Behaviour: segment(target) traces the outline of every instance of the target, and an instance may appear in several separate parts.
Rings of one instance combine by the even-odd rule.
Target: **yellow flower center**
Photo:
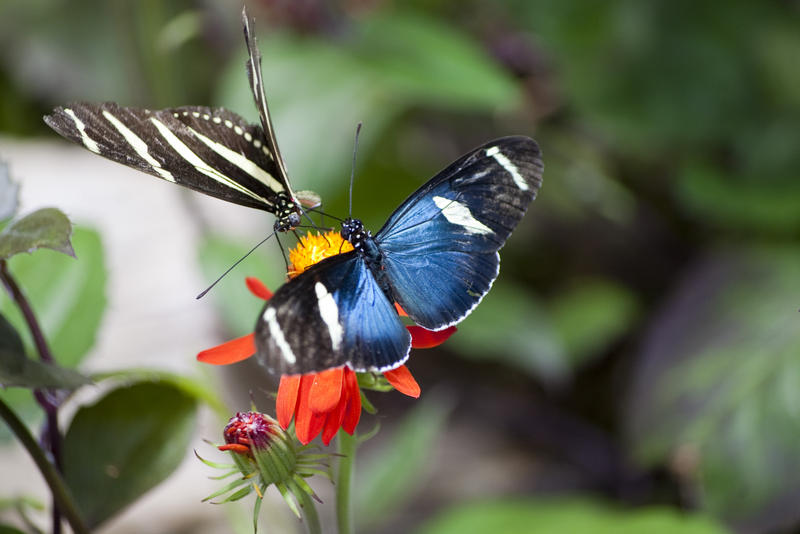
[[[301,237],[299,243],[289,251],[289,256],[290,264],[288,274],[289,278],[292,278],[303,272],[313,265],[326,258],[353,250],[353,246],[341,237],[340,233],[333,231],[329,231],[322,235],[309,233]]]

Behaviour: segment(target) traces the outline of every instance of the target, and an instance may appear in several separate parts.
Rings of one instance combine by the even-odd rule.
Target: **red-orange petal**
[[[359,421],[361,413],[361,405],[360,390],[357,381],[356,373],[349,368],[345,368],[344,387],[344,391],[343,396],[346,401],[346,405],[344,417],[342,421],[341,426],[346,432],[352,435]]]
[[[302,375],[300,382],[300,386],[298,396],[298,402],[295,414],[295,429],[298,440],[303,444],[307,444],[315,438],[322,430],[326,419],[325,414],[316,414],[309,409],[309,395],[314,376],[312,375]]]
[[[280,382],[276,402],[276,415],[281,428],[287,429],[295,413],[297,406],[298,395],[301,378],[301,375],[282,375]]]
[[[345,398],[341,398],[335,409],[329,412],[326,419],[322,434],[322,440],[326,447],[337,433],[343,422],[347,406],[347,401]]]
[[[313,375],[313,380],[309,394],[309,407],[313,413],[326,413],[334,410],[337,406],[342,396],[342,392],[344,373],[344,367],[332,368]]]
[[[197,360],[204,363],[219,365],[223,365],[235,363],[251,357],[256,353],[256,349],[254,341],[254,334],[251,333],[198,353]]]
[[[236,443],[232,443],[230,444],[226,444],[218,446],[218,450],[223,451],[230,451],[235,452],[241,454],[248,454],[250,451],[249,447],[245,445]]]
[[[404,394],[411,397],[418,398],[421,392],[421,388],[405,365],[402,365],[394,369],[383,373],[384,376],[395,389]]]
[[[408,317],[408,315],[399,304],[395,302],[394,305],[397,312],[399,316],[404,317]]]
[[[264,300],[269,300],[272,296],[272,292],[258,279],[254,277],[246,277],[246,285],[253,295],[260,298]]]
[[[406,326],[412,337],[412,348],[433,348],[443,343],[457,330],[454,325],[439,331],[431,331],[419,326]]]

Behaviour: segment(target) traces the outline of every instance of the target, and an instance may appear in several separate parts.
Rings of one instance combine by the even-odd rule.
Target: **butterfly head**
[[[364,228],[362,221],[348,217],[342,224],[342,228],[341,233],[342,237],[353,245],[354,249],[358,250],[362,248],[364,242],[371,238],[370,232]]]
[[[289,196],[282,192],[278,196],[278,204],[275,211],[276,219],[274,226],[275,232],[285,232],[295,228],[301,223],[301,212],[297,205]]]

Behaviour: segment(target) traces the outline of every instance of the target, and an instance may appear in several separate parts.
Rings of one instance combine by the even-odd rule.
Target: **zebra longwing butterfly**
[[[315,207],[320,203],[319,197],[311,191],[293,191],[276,140],[264,91],[260,54],[252,28],[252,20],[244,9],[242,15],[248,58],[246,64],[249,81],[260,116],[260,125],[249,124],[240,116],[223,108],[188,106],[153,111],[140,108],[124,107],[114,103],[74,103],[55,109],[52,114],[44,117],[45,123],[62,136],[104,157],[163,179],[227,201],[273,213],[276,217],[275,231],[286,231],[298,226],[303,210],[300,206]]]
[[[343,221],[341,235],[352,244],[355,250],[322,260],[281,287],[266,304],[257,322],[255,336],[258,358],[270,371],[280,374],[303,374],[345,365],[358,372],[381,372],[395,368],[406,360],[412,343],[392,304],[398,303],[419,326],[438,331],[461,321],[477,306],[499,273],[499,251],[540,189],[543,166],[538,145],[528,137],[508,137],[489,142],[455,161],[410,196],[394,212],[373,238],[357,218]]]

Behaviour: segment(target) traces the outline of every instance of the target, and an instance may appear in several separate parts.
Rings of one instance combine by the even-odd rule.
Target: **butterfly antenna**
[[[231,271],[259,247],[274,235],[276,235],[275,230],[272,233],[255,245],[252,249],[239,259],[230,267],[217,279],[207,288],[198,295],[197,295],[196,299],[200,299],[204,296]]]
[[[358,146],[359,135],[363,124],[359,122],[356,129],[355,135],[353,157],[352,165],[351,170],[351,176],[349,190],[349,206],[348,217],[352,217],[352,207],[353,189],[354,177],[356,162],[356,158]]]
[[[329,217],[337,221],[342,222],[343,222],[343,219],[328,213],[316,208],[309,209],[310,212],[318,213],[319,214],[323,217]]]
[[[289,267],[289,262],[286,255],[281,242],[280,241],[278,234],[276,232],[275,236],[279,246],[279,249],[281,253],[285,263],[285,266],[288,273]]]

